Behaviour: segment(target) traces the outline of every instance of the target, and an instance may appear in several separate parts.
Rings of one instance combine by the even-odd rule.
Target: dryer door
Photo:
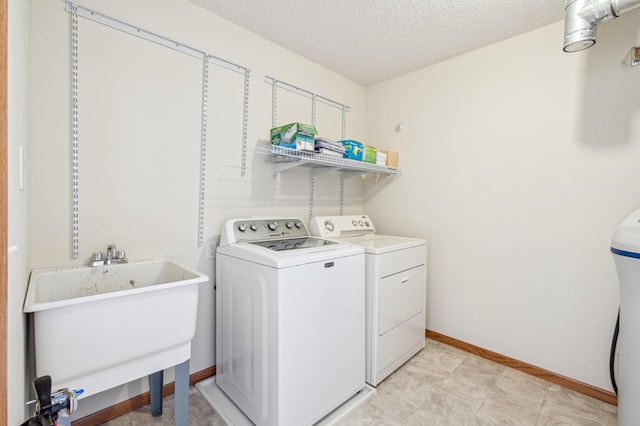
[[[414,316],[424,310],[425,294],[426,266],[422,265],[384,278],[380,280],[379,299],[379,321],[378,334],[381,336]]]

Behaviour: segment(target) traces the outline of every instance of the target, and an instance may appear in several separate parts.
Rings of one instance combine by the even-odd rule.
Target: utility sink
[[[195,333],[199,288],[199,284],[209,280],[208,276],[166,259],[153,259],[128,263],[107,265],[96,267],[66,267],[32,270],[23,311],[33,315],[36,367],[37,376],[48,375],[52,376],[52,388],[85,389],[82,398],[179,364],[189,359],[191,354],[191,341]]]

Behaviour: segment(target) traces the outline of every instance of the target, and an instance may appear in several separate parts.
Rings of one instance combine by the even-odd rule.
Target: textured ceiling
[[[562,20],[564,16],[565,0],[232,0],[189,0],[254,33],[358,83],[368,86],[535,29]],[[562,35],[558,36],[558,49],[562,48]]]

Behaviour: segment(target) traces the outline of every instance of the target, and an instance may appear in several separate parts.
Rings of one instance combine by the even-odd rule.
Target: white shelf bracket
[[[301,166],[305,164],[305,162],[297,161],[292,161],[290,162],[274,162],[274,175],[283,171],[284,171]]]
[[[323,168],[317,167],[318,168],[313,168],[311,174],[315,177],[328,173],[338,170],[340,169],[338,168],[324,167]]]
[[[352,171],[342,171],[342,178],[343,180],[348,179],[366,174],[371,172],[366,171],[362,170],[354,170]]]

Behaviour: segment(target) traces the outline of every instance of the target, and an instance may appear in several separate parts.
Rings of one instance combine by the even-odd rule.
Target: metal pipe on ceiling
[[[565,10],[565,28],[564,45],[563,50],[566,52],[577,52],[588,48],[594,45],[596,41],[596,28],[598,24],[619,17],[619,16],[640,6],[640,0],[567,0]]]

